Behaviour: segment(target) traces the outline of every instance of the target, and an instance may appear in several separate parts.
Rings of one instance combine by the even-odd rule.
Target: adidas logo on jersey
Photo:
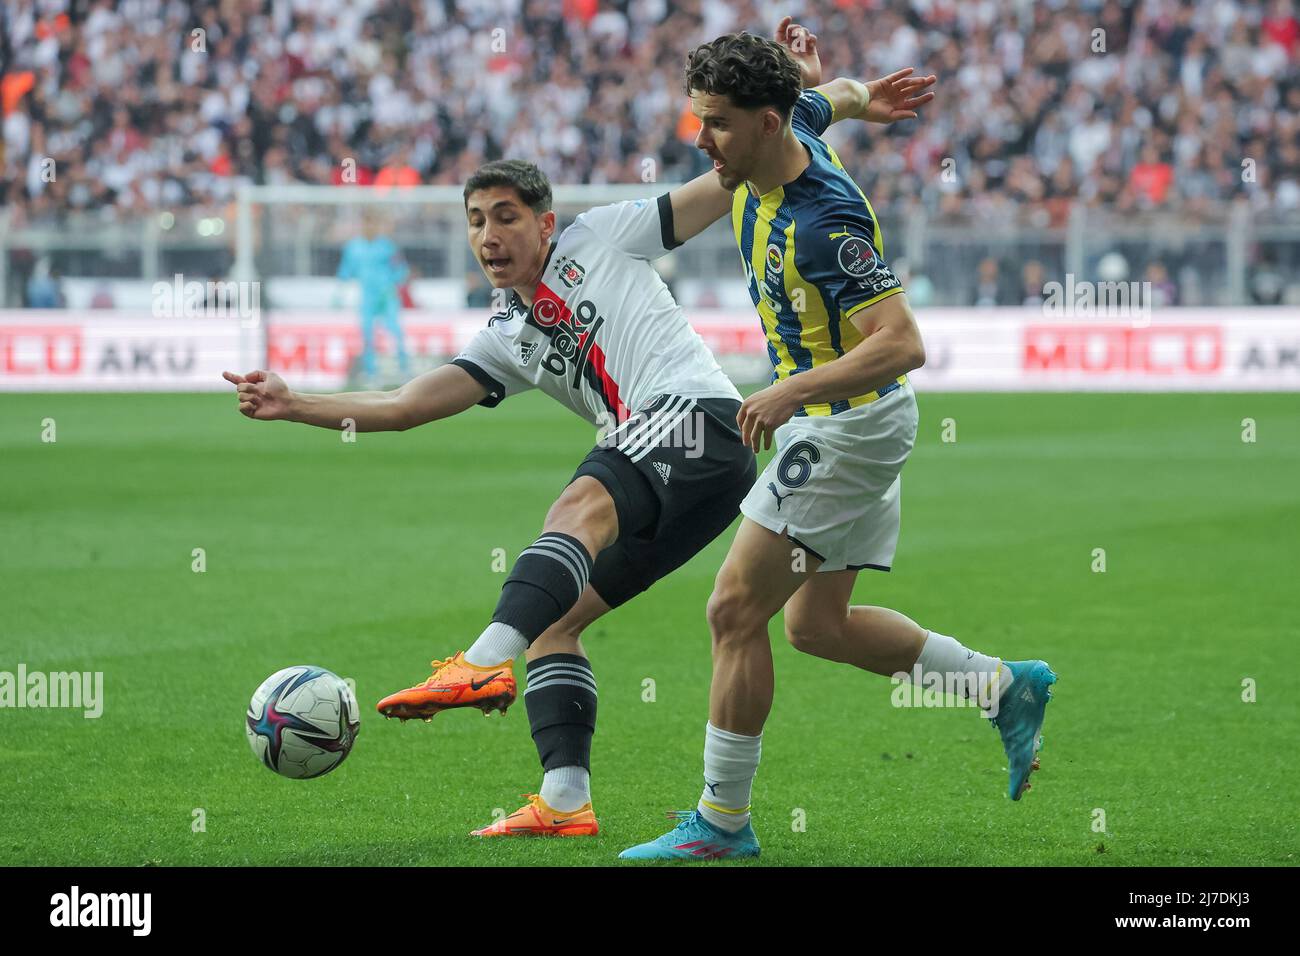
[[[533,342],[522,342],[520,345],[520,364],[526,366],[539,345],[539,343]]]
[[[652,463],[655,469],[666,485],[668,485],[671,467],[666,463],[656,461]]]

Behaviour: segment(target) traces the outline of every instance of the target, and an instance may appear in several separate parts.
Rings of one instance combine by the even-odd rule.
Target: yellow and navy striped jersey
[[[811,154],[811,163],[797,179],[760,196],[747,182],[734,192],[732,220],[751,295],[763,325],[775,382],[834,360],[864,340],[849,318],[863,308],[905,290],[884,261],[881,231],[869,201],[844,168],[833,149],[819,137],[834,119],[830,101],[815,90],[804,90],[793,109],[792,129]],[[832,415],[870,402],[895,386],[838,401],[803,406],[796,415]]]

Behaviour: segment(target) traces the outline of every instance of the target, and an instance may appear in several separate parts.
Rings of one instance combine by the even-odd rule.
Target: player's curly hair
[[[688,95],[693,91],[729,97],[736,106],[746,109],[773,107],[788,119],[801,90],[801,73],[798,65],[785,48],[775,41],[744,32],[725,35],[695,48],[688,55],[685,86]]]
[[[546,175],[535,164],[521,160],[497,160],[482,165],[470,176],[465,185],[463,197],[467,208],[469,195],[479,190],[503,187],[513,188],[518,194],[522,202],[539,215],[552,209],[552,187]]]

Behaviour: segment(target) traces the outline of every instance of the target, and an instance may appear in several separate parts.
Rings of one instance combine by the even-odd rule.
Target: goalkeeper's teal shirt
[[[396,301],[396,289],[409,276],[409,269],[396,246],[389,238],[381,236],[371,240],[361,237],[351,239],[345,246],[336,278],[358,280],[361,286],[361,309],[366,312],[380,310],[388,306],[391,301]]]

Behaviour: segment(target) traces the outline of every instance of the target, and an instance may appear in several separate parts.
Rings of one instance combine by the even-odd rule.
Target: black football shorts
[[[693,399],[661,394],[630,416],[621,426],[609,432],[583,460],[572,480],[588,475],[600,481],[614,500],[619,523],[619,538],[597,556],[588,583],[611,608],[621,605],[685,563],[730,526],[756,477],[756,457],[742,442],[736,420],[740,402],[717,398]]]

